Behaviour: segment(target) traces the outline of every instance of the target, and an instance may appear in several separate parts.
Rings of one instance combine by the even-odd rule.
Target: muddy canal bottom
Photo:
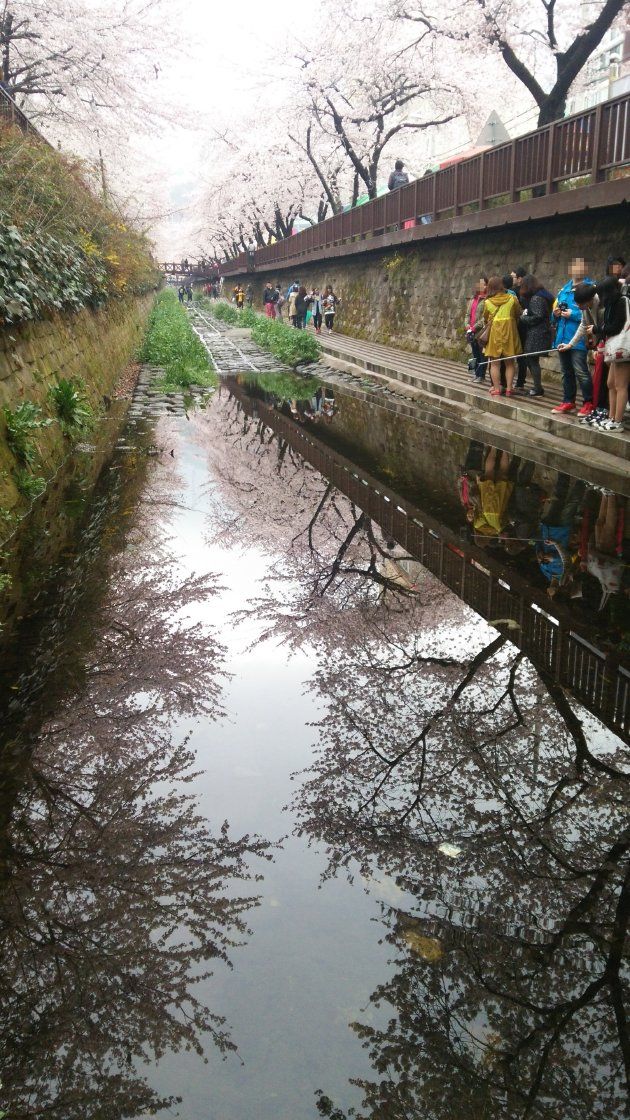
[[[629,908],[627,799],[622,744],[583,713],[585,733],[576,731],[574,710],[499,631],[485,624],[425,571],[410,568],[377,526],[222,387],[195,409],[137,396],[125,434],[103,481],[79,550],[20,635],[21,660],[5,659],[2,814],[2,1104],[8,1118],[137,1118],[155,1114],[195,1120],[311,1120],[319,1115],[343,1118],[620,1118],[626,1115],[627,1006],[625,939]]]

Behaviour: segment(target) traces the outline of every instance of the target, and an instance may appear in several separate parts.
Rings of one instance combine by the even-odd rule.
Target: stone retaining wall
[[[293,278],[310,287],[331,284],[342,301],[338,317],[338,328],[348,335],[438,357],[459,359],[469,356],[464,337],[465,304],[480,274],[501,274],[522,264],[533,272],[554,294],[567,279],[568,260],[577,255],[585,256],[590,275],[597,280],[603,275],[606,257],[612,253],[621,253],[630,260],[628,208],[625,204],[605,211],[558,217],[545,221],[452,236],[354,257],[343,257],[255,276],[225,278],[228,294],[237,281],[253,283],[258,307],[266,280],[279,280],[285,289]]]
[[[23,401],[33,401],[48,417],[55,417],[50,398],[50,388],[62,377],[82,382],[86,401],[96,411],[102,407],[104,397],[110,394],[122,371],[133,356],[141,339],[153,296],[110,303],[98,311],[83,310],[73,315],[60,315],[49,319],[0,330],[0,409],[7,407],[13,409]],[[7,443],[4,420],[0,420],[0,512],[5,522],[26,503],[16,487],[16,458]],[[38,459],[33,472],[47,479],[51,477],[70,449],[58,423],[54,422],[35,433]],[[0,540],[6,536],[6,526],[0,517]]]

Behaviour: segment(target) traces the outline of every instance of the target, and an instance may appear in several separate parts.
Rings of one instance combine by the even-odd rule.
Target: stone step
[[[491,397],[485,387],[469,382],[465,368],[456,363],[398,351],[378,345],[334,335],[320,339],[325,356],[350,365],[359,373],[372,373],[388,380],[419,389],[432,395],[463,404],[476,411],[483,411],[495,417],[514,421],[584,448],[597,448],[604,453],[630,460],[630,432],[606,433],[577,422],[575,414],[563,415],[553,414],[550,409],[560,401],[559,389],[545,389],[545,398],[530,398],[518,395],[513,398]]]
[[[565,421],[560,433],[532,426],[505,413],[491,412],[482,407],[482,400],[472,405],[466,400],[459,400],[417,385],[400,383],[396,396],[409,402],[409,411],[423,421],[434,426],[445,426],[460,435],[496,445],[513,454],[532,459],[555,470],[584,477],[586,472],[594,484],[606,487],[619,494],[630,496],[630,475],[626,460],[610,449],[610,445],[590,447],[586,457],[584,447],[572,438],[573,430],[570,421]],[[381,407],[388,407],[387,400],[370,392],[365,380],[364,368],[328,355],[319,377],[335,384],[335,373],[342,371],[339,387],[342,391],[374,403]],[[380,386],[388,383],[382,375],[376,375]],[[357,381],[348,380],[343,374],[352,374]]]

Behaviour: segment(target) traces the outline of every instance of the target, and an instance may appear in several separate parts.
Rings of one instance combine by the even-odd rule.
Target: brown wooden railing
[[[460,215],[464,211],[484,211],[499,204],[520,202],[523,193],[550,194],[574,180],[594,184],[607,180],[613,172],[630,166],[630,93],[616,98],[461,161],[415,181],[407,186],[328,219],[302,232],[249,254],[244,253],[220,264],[223,275],[237,274],[260,267],[281,266],[338,245],[383,234],[393,228],[402,228],[404,223],[429,224]]]
[[[45,139],[32,124],[28,118],[4,89],[0,88],[0,125],[5,124],[13,125],[25,134],[31,134],[48,143]]]
[[[527,654],[535,666],[546,671],[615,733],[630,742],[630,672],[615,655],[598,648],[573,620],[568,609],[532,588],[520,575],[509,570],[476,546],[465,541],[431,516],[417,508],[343,456],[315,439],[311,433],[263,402],[247,396],[237,385],[229,387],[248,414],[257,416],[381,527],[386,536],[392,538],[485,620],[513,619],[519,628],[510,630],[510,640]]]

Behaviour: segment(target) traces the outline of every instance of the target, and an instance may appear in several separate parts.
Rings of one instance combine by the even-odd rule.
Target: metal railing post
[[[594,128],[591,153],[591,183],[597,183],[601,176],[599,167],[601,140],[602,112],[602,105],[600,102],[596,107],[595,111]]]
[[[453,214],[455,218],[458,215],[460,211],[458,196],[459,190],[459,164],[455,163],[454,167],[453,188]]]
[[[554,193],[555,188],[553,171],[554,169],[554,141],[556,129],[554,121],[548,127],[548,143],[547,164],[546,187],[546,194]]]

